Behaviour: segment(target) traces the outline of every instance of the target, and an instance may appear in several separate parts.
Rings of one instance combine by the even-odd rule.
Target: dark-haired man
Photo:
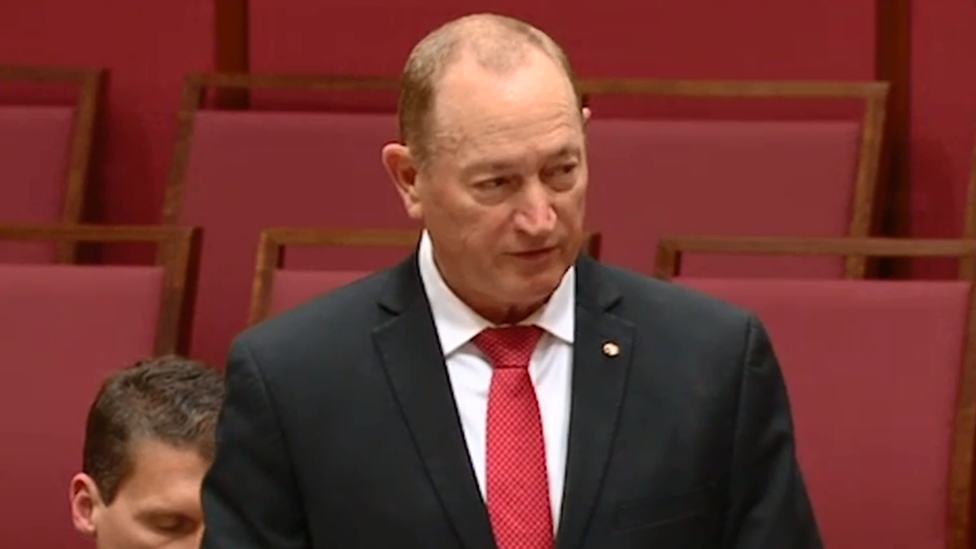
[[[203,528],[200,504],[201,482],[214,453],[214,429],[223,394],[223,377],[220,372],[203,364],[173,356],[138,363],[115,373],[104,382],[89,412],[87,420],[83,457],[83,470],[72,478],[70,489],[72,520],[77,530],[94,538],[98,549],[147,549],[152,548],[195,549],[199,546]]]

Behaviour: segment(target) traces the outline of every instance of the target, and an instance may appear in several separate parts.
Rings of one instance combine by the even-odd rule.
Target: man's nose
[[[544,236],[553,231],[556,224],[556,214],[549,193],[539,182],[533,182],[526,186],[523,203],[517,215],[517,225],[519,229],[532,236]]]

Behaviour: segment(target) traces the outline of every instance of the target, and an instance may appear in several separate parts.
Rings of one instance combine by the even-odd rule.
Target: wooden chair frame
[[[974,146],[970,173],[967,190],[967,202],[965,210],[963,237],[969,239],[976,238],[976,146]],[[976,258],[973,258],[960,261],[960,269],[963,274],[972,276],[976,276]]]
[[[725,254],[819,256],[827,255],[887,258],[954,258],[962,260],[976,258],[976,239],[941,240],[878,238],[827,238],[674,236],[662,238],[659,242],[654,276],[668,281],[679,275],[682,255],[686,252]],[[960,271],[958,279],[972,284],[954,427],[950,463],[948,534],[948,549],[971,549],[976,538],[973,533],[976,489],[974,474],[974,446],[976,442],[976,274]]]
[[[83,225],[56,225],[0,224],[0,241],[30,242],[41,241],[80,243],[110,243],[133,242],[155,243],[164,252],[162,260],[156,263],[164,269],[163,290],[157,323],[157,331],[154,350],[157,355],[173,353],[187,353],[188,347],[197,268],[199,264],[200,242],[200,230],[188,227]]]
[[[52,67],[8,66],[0,65],[0,81],[58,83],[77,83],[80,88],[75,108],[74,123],[70,147],[68,170],[60,223],[73,224],[81,222],[86,200],[86,191],[90,170],[94,134],[98,109],[101,99],[107,71],[99,68]],[[71,243],[64,243],[58,247],[58,261],[71,264],[75,259],[75,246]]]
[[[665,236],[659,239],[653,276],[667,280],[680,274],[682,255],[687,252],[702,253],[717,255],[774,255],[797,256],[858,255],[863,257],[934,258],[954,258],[962,260],[976,257],[976,253],[969,254],[967,246],[976,240],[964,239],[907,239],[885,238],[810,237],[694,236]],[[976,276],[960,271],[959,280],[976,280]],[[864,279],[863,275],[852,275],[847,272],[845,279]]]
[[[258,247],[248,325],[253,325],[268,317],[270,310],[275,271],[284,267],[286,246],[327,247],[394,247],[413,248],[417,246],[421,233],[416,230],[383,230],[377,229],[355,230],[344,230],[309,228],[269,228],[261,232]],[[592,232],[588,234],[587,251],[594,258],[599,258],[602,244],[602,235],[598,232]]]
[[[879,169],[882,151],[889,84],[885,82],[771,81],[709,81],[642,79],[612,79],[590,80],[577,80],[577,88],[582,97],[622,95],[703,98],[836,99],[861,99],[865,104],[861,127],[858,164],[851,202],[851,217],[847,237],[868,237],[872,229]],[[163,223],[178,224],[187,166],[192,145],[194,117],[201,106],[207,89],[249,92],[253,89],[296,89],[312,91],[397,91],[400,82],[393,78],[345,76],[226,73],[190,74],[185,80],[179,118],[179,127],[164,200]],[[850,276],[863,276],[866,270],[866,258],[853,256],[846,259],[845,272]]]

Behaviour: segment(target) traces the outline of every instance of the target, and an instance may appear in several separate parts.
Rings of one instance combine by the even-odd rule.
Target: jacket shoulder
[[[382,312],[377,303],[392,274],[392,269],[386,269],[372,274],[344,286],[334,289],[263,321],[245,330],[234,339],[233,345],[245,345],[257,358],[272,357],[278,360],[291,357],[310,356],[323,349],[340,350],[345,345],[353,343],[358,344],[370,336],[372,327],[381,321]]]
[[[619,313],[626,318],[637,321],[648,315],[665,318],[676,324],[688,324],[702,329],[711,328],[741,329],[754,318],[753,313],[743,307],[693,288],[684,286],[677,282],[658,279],[627,269],[610,265],[601,265],[604,276],[616,286],[622,296]]]

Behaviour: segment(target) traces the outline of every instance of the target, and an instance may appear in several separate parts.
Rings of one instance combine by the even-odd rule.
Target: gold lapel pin
[[[610,357],[616,357],[620,352],[620,348],[616,343],[612,342],[606,342],[603,346],[603,350],[604,354]]]

